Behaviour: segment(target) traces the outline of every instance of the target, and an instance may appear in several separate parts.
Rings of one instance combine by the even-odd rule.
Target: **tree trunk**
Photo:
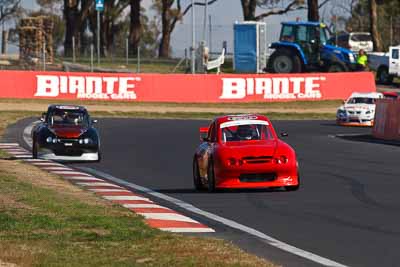
[[[171,17],[169,13],[171,7],[174,1],[168,0],[162,0],[162,14],[161,12],[162,20],[162,37],[160,42],[159,53],[159,57],[162,58],[168,58],[169,56],[170,48],[171,28]]]
[[[88,17],[85,17],[82,21],[82,22],[78,30],[79,30],[79,42],[78,44],[80,55],[87,55],[90,50],[90,41],[89,41],[87,36],[85,33],[89,25],[89,21]],[[89,0],[81,0],[81,6],[85,6]]]
[[[318,22],[319,20],[319,13],[318,0],[307,0],[308,8],[308,21],[314,21]]]
[[[130,10],[131,8],[130,17],[130,22],[129,43],[129,51],[131,55],[137,55],[137,50],[140,42],[142,30],[141,22],[140,17],[140,11],[141,3],[140,5],[141,0],[130,0]]]
[[[65,35],[64,46],[64,56],[67,57],[71,57],[72,55],[72,38],[76,30],[76,20],[78,12],[78,2],[74,0],[64,0],[64,17],[66,25]]]
[[[257,1],[255,0],[241,0],[243,15],[245,21],[255,21],[255,14],[257,3]]]
[[[374,46],[374,50],[380,52],[382,51],[382,43],[379,32],[378,31],[377,24],[378,26],[377,9],[377,5],[376,0],[369,0],[370,20],[370,31],[372,35],[373,44]]]
[[[7,54],[8,37],[8,32],[9,34],[8,30],[3,30],[2,33],[2,37],[1,50],[1,54]]]

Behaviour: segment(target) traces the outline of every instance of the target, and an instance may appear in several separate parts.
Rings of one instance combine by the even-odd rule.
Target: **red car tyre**
[[[211,192],[215,192],[215,178],[214,165],[212,160],[210,160],[210,161],[207,174],[208,182],[208,191]]]
[[[200,191],[205,189],[205,188],[201,180],[201,178],[199,172],[198,164],[196,159],[194,159],[193,162],[193,181],[195,189]]]

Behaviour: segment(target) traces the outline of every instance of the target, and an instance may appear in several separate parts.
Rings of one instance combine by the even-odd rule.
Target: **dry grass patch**
[[[141,217],[125,209],[98,198],[92,193],[84,191],[59,178],[30,165],[18,161],[0,160],[0,224],[0,258],[3,262],[25,266],[39,265],[46,266],[63,266],[67,261],[69,266],[92,266],[96,265],[109,266],[267,266],[274,266],[255,256],[247,254],[231,244],[224,241],[208,238],[190,237],[167,233],[147,227]]]

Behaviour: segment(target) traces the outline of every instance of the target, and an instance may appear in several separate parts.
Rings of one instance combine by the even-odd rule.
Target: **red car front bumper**
[[[216,188],[261,188],[272,187],[293,186],[297,186],[299,183],[299,179],[297,163],[293,164],[283,164],[270,163],[266,164],[248,164],[241,166],[229,166],[225,165],[221,166],[215,166],[215,182]]]

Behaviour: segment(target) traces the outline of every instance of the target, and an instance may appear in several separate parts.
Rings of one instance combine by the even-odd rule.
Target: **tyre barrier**
[[[373,137],[380,139],[387,140],[393,140],[400,141],[400,99],[380,99],[376,101],[375,121],[374,126],[372,132]]]

